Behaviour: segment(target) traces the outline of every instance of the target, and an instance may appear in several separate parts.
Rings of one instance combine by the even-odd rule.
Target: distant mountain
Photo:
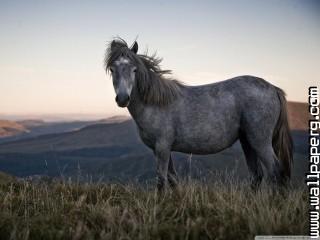
[[[1,143],[19,140],[47,134],[68,132],[78,130],[86,126],[101,123],[113,123],[122,122],[127,120],[130,118],[127,116],[115,116],[113,117],[99,120],[91,121],[73,121],[51,122],[46,122],[40,119],[30,119],[18,121],[14,121],[0,120],[0,143]],[[309,117],[308,107],[307,103],[295,102],[288,102],[288,107],[289,123],[291,130],[307,130]]]
[[[145,146],[141,141],[138,136],[135,124],[132,120],[129,120],[118,123],[108,123],[91,125],[75,131],[63,133],[46,135],[0,144],[0,171],[4,171],[21,177],[33,175],[66,176],[88,176],[95,180],[102,179],[106,181],[138,181],[153,180],[155,175],[155,163],[152,151]],[[229,171],[234,171],[240,177],[248,177],[248,172],[243,154],[239,143],[237,142],[234,146],[217,154],[204,156],[196,155],[192,156],[192,168],[190,171],[188,160],[190,156],[185,154],[175,153],[174,160],[181,175],[193,174],[191,176],[203,178],[211,172],[218,171],[222,173]],[[293,134],[295,146],[295,163],[294,176],[298,179],[302,179],[307,168],[307,163],[306,159],[308,152],[307,144],[308,140],[307,132],[301,131],[294,131]]]
[[[99,123],[114,123],[123,121],[128,120],[128,116],[115,116],[113,117],[99,120],[91,121],[76,121],[50,122],[46,122],[42,120],[24,120],[15,122],[11,121],[2,121],[5,122],[9,122],[13,125],[19,126],[25,131],[11,131],[11,134],[1,136],[1,120],[0,123],[0,143],[15,141],[17,140],[30,138],[38,136],[47,134],[60,133],[66,132],[75,131],[87,126]]]
[[[23,133],[27,133],[28,131],[28,129],[21,124],[18,123],[13,121],[4,120],[0,120],[0,138],[9,137],[16,135],[22,134]]]
[[[40,119],[29,119],[25,120],[17,121],[17,123],[22,125],[23,126],[27,128],[32,128],[42,126],[47,124],[46,122]]]
[[[89,121],[68,121],[50,122],[46,122],[40,119],[30,119],[18,121],[0,120],[0,143],[33,137],[42,135],[46,134],[68,132],[78,130],[83,127],[99,123],[111,123],[122,122],[127,120],[130,118],[127,116],[115,116],[113,117],[99,120]],[[309,117],[308,107],[307,103],[295,102],[288,102],[288,107],[289,123],[291,130],[307,130]]]
[[[134,180],[143,181],[155,178],[155,163],[152,151],[142,143],[137,133],[135,123],[127,117],[116,116],[116,117],[94,121],[52,122],[46,122],[39,120],[30,120],[15,122],[1,121],[3,126],[11,126],[12,133],[17,135],[0,139],[0,170],[22,177],[36,175],[63,176],[89,176],[96,180],[102,179],[106,181],[130,181]],[[179,173],[185,175],[190,174],[195,177],[205,178],[207,174],[213,171],[223,172],[230,171],[235,171],[238,177],[248,177],[248,172],[240,145],[237,141],[232,147],[214,155],[200,156],[196,155],[192,156],[192,170],[189,169],[189,155],[177,153],[173,154]],[[288,105],[289,121],[292,131],[295,147],[295,153],[294,177],[300,181],[304,178],[308,164],[306,160],[308,155],[308,134],[306,130],[308,126],[308,114],[307,104],[291,102]],[[4,127],[5,131],[9,129]]]
[[[130,119],[130,117],[128,116],[124,116],[120,115],[118,116],[114,116],[109,118],[103,119],[96,121],[96,123],[118,123],[126,121]]]
[[[15,153],[19,152],[26,153],[35,153],[51,151],[61,151],[95,147],[105,147],[117,145],[129,145],[136,144],[138,141],[135,130],[133,121],[129,120],[120,123],[96,124],[84,127],[80,130],[62,133],[51,134],[43,135],[28,139],[23,139],[11,142],[0,144],[0,153]]]

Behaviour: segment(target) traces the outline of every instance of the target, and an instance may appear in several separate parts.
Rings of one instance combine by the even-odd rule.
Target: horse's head
[[[114,88],[116,93],[116,97],[115,99],[119,107],[127,107],[130,102],[130,97],[135,81],[136,74],[137,68],[129,57],[125,55],[120,54],[114,60],[109,67],[111,74]],[[138,45],[136,41],[130,49],[134,55],[138,50]],[[111,52],[115,48],[119,47],[117,42],[113,41],[111,44]]]

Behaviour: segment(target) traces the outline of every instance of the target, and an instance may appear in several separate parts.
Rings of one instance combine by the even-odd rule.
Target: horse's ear
[[[111,45],[111,51],[113,51],[116,45],[116,41],[114,40],[112,41],[110,47]]]
[[[138,42],[137,44],[136,40],[131,48],[131,52],[132,51],[136,54],[138,51]]]

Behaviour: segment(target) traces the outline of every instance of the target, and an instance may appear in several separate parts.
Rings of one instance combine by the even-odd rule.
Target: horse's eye
[[[110,72],[113,73],[113,69],[111,68],[110,67]]]
[[[135,74],[137,71],[136,67],[133,71]]]

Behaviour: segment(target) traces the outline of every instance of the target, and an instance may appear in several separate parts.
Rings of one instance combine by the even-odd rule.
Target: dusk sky
[[[80,114],[104,117],[121,114],[127,114],[127,110],[118,108],[114,100],[115,96],[110,77],[106,75],[103,66],[104,54],[107,42],[116,36],[123,37],[130,45],[136,37],[139,44],[139,52],[143,52],[148,48],[150,53],[157,51],[158,55],[164,59],[162,66],[173,70],[174,76],[187,84],[196,85],[214,82],[240,75],[255,75],[263,78],[285,90],[289,100],[307,102],[307,88],[312,85],[320,85],[320,1],[285,0],[257,1],[138,1],[0,1],[0,114],[32,116],[39,115]]]

